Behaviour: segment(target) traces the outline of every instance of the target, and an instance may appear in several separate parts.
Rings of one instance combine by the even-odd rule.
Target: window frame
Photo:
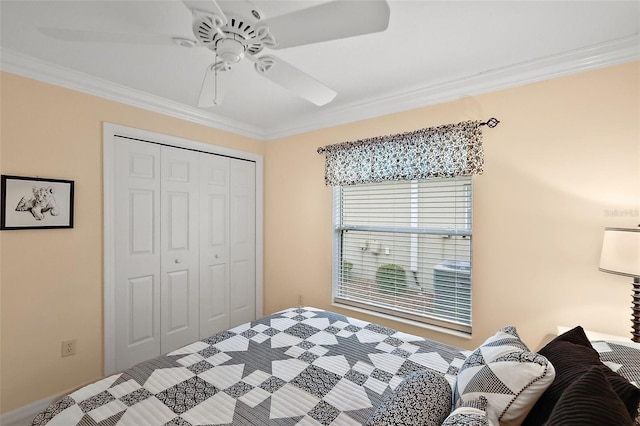
[[[339,295],[340,280],[342,259],[342,231],[347,230],[373,230],[380,231],[382,227],[361,227],[350,225],[342,226],[342,216],[343,206],[341,186],[334,186],[332,192],[332,290],[331,299],[334,306],[352,310],[417,326],[467,338],[471,337],[473,321],[471,312],[470,324],[464,324],[428,316],[418,316],[388,307],[377,306],[372,303],[361,302],[352,300],[347,300]],[[463,217],[466,229],[446,229],[430,228],[430,232],[410,233],[412,250],[418,243],[418,234],[439,235],[454,235],[472,239],[473,229],[472,211],[473,201],[473,179],[469,176],[469,182],[462,183],[465,195]],[[471,298],[469,307],[471,311],[473,303],[473,296],[472,273],[470,268],[469,277]],[[419,203],[419,199],[411,200],[412,211],[410,221],[418,220],[414,215],[414,202]],[[470,242],[469,249],[469,260],[471,268],[473,264],[473,248]],[[413,251],[408,262],[413,266],[414,258]],[[412,184],[411,193],[413,194],[417,187]],[[387,231],[391,231],[390,227]]]

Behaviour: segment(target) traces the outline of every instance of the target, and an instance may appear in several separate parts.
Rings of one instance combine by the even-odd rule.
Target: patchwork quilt
[[[77,390],[53,404],[34,419],[33,426],[80,425],[164,425],[168,426],[223,425],[357,425],[365,423],[386,395],[413,371],[428,369],[441,373],[453,387],[456,374],[469,352],[434,341],[334,313],[307,307],[290,309],[231,329],[141,364]]]

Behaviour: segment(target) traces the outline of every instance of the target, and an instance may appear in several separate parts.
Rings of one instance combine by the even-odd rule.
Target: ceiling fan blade
[[[207,68],[201,89],[197,106],[200,108],[206,108],[216,106],[221,104],[224,96],[225,91],[231,71],[231,68],[218,67],[219,62]]]
[[[166,45],[172,43],[172,37],[167,35],[143,34],[125,34],[102,32],[83,30],[77,30],[58,28],[42,27],[38,27],[39,32],[51,38],[64,41],[98,43],[115,43],[132,44],[155,45]]]
[[[220,17],[222,20],[224,25],[226,24],[227,20],[226,16],[215,0],[182,0],[185,5],[193,12],[194,10],[204,12]]]
[[[326,104],[333,100],[337,94],[336,92],[297,68],[278,58],[271,56],[265,56],[256,59],[256,71],[264,77],[289,90],[301,97],[316,105],[321,106]]]
[[[390,10],[386,0],[340,0],[329,2],[276,17],[260,21],[259,26],[267,26],[279,44],[273,48],[278,49],[344,38],[365,34],[383,31],[388,27]]]

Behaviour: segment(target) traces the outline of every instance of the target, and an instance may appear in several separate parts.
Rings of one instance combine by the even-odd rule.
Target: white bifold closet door
[[[202,284],[200,298],[200,335],[211,335],[229,325],[229,269],[228,265],[229,217],[229,162],[227,158],[218,156],[208,156],[202,160],[202,169],[201,192],[203,200],[201,210],[203,218],[200,236],[200,276]]]
[[[116,229],[114,239],[115,248],[114,295],[115,301],[116,369],[120,370],[138,362],[159,355],[161,348],[160,328],[161,286],[160,229],[160,147],[152,144],[129,141],[116,137],[114,157],[115,171],[114,199],[115,203],[114,220]]]
[[[201,192],[200,267],[200,336],[207,336],[236,325],[255,319],[255,194],[255,163],[243,160],[235,160],[220,156],[207,155],[201,158]]]
[[[255,293],[255,278],[256,274],[255,251],[256,242],[255,221],[255,163],[241,160],[230,162],[230,217],[229,224],[230,234],[229,255],[230,277],[229,286],[231,290],[229,302],[230,310],[230,325],[238,325],[255,319]]]
[[[117,137],[115,143],[115,222],[116,230],[115,241],[116,369],[120,370],[255,318],[255,163],[247,161]]]
[[[161,286],[160,327],[161,353],[166,353],[197,340],[200,336],[199,327],[199,206],[199,156],[198,152],[168,147],[160,147],[161,162],[160,205],[160,230]]]

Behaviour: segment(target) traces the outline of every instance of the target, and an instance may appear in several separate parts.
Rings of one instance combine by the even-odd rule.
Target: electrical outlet
[[[62,357],[70,356],[75,354],[76,350],[76,339],[72,340],[62,341]]]

